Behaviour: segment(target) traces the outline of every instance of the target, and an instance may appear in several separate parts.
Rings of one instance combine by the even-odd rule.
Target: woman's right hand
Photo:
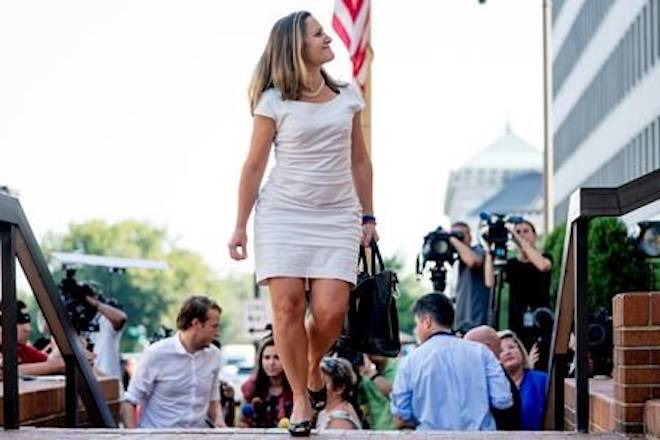
[[[236,228],[233,233],[228,244],[229,252],[231,258],[238,261],[242,260],[247,258],[247,234],[244,228]]]

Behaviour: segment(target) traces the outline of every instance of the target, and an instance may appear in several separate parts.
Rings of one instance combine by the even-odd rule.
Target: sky
[[[278,18],[296,10],[310,10],[333,38],[334,60],[326,66],[332,76],[350,82],[351,69],[347,51],[331,28],[333,0],[243,0],[239,1],[109,0],[6,0],[0,3],[0,174],[0,183],[16,190],[38,239],[48,232],[66,232],[68,225],[100,218],[112,223],[133,218],[167,230],[174,244],[198,252],[218,275],[253,271],[253,258],[240,263],[229,260],[226,244],[234,227],[240,170],[247,151],[252,123],[247,100],[247,89],[252,71],[265,45],[271,26]],[[374,202],[383,255],[400,254],[411,271],[425,233],[448,221],[442,212],[449,171],[461,167],[504,132],[508,120],[515,133],[539,149],[542,145],[542,0],[489,0],[483,5],[476,0],[372,0],[372,158],[374,169]]]

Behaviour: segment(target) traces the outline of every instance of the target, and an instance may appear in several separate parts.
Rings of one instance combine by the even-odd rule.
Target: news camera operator
[[[483,247],[479,245],[471,246],[472,238],[469,226],[463,222],[454,222],[452,226],[449,240],[459,257],[458,276],[455,290],[456,302],[456,315],[455,328],[459,333],[464,334],[471,329],[487,323],[490,291],[484,281],[484,273],[482,269],[485,251]]]
[[[96,356],[94,366],[100,371],[107,375],[122,378],[122,374],[119,343],[121,338],[122,331],[127,321],[127,315],[121,310],[106,302],[101,301],[97,292],[93,291],[91,295],[86,296],[86,300],[97,312],[98,331],[90,334],[90,338],[93,344],[93,351]]]
[[[531,349],[532,345],[539,342],[539,312],[549,309],[550,304],[549,295],[552,262],[551,255],[542,252],[536,248],[537,235],[535,227],[529,220],[520,219],[514,223],[506,223],[505,225],[518,250],[517,257],[506,259],[500,268],[503,279],[509,286],[509,323],[508,328],[518,335],[527,349]],[[491,288],[495,282],[495,266],[491,246],[489,245],[485,256],[484,273],[486,287]],[[546,362],[547,352],[547,347],[540,347],[541,357],[537,367],[543,368]]]
[[[104,374],[115,377],[122,378],[119,344],[122,330],[127,320],[126,314],[117,307],[115,300],[105,298],[99,285],[91,281],[77,282],[75,269],[67,269],[66,273],[59,286],[64,304],[73,326],[77,333],[87,340],[88,347],[96,356],[94,365],[97,370]]]

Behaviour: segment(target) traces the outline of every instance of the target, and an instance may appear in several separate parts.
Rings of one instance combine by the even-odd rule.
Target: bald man
[[[521,405],[520,392],[515,383],[510,377],[504,368],[502,368],[509,382],[514,404],[509,408],[502,410],[491,407],[491,412],[495,420],[496,424],[498,430],[507,431],[513,431],[520,430],[521,426]],[[472,329],[465,334],[464,339],[481,343],[488,347],[493,353],[497,359],[499,359],[501,350],[500,340],[495,330],[489,326],[483,325]]]

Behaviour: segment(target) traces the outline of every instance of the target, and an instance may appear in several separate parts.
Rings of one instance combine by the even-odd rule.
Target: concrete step
[[[0,431],[0,437],[4,440],[52,440],[67,439],[80,440],[84,439],[115,440],[252,440],[268,439],[273,440],[282,440],[291,438],[285,430],[277,429],[178,429],[166,430],[78,429],[41,428],[24,427],[17,431]],[[507,440],[521,440],[540,439],[549,440],[570,438],[575,439],[619,440],[627,438],[644,438],[610,433],[588,434],[580,434],[572,432],[494,432],[490,433],[478,432],[422,432],[400,431],[363,431],[333,430],[320,434],[313,432],[312,439],[327,440],[333,439],[338,440],[396,440],[400,439],[411,440],[480,439]]]

